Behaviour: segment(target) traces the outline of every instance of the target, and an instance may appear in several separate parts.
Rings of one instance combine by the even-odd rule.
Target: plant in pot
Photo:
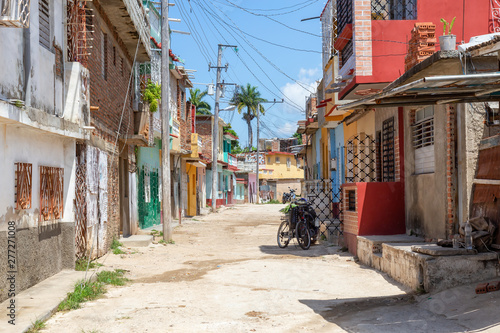
[[[456,35],[451,34],[456,17],[454,17],[451,22],[448,23],[445,19],[441,18],[441,20],[440,20],[443,24],[443,35],[439,36],[439,40],[440,46],[441,51],[448,51],[455,50],[456,44]]]

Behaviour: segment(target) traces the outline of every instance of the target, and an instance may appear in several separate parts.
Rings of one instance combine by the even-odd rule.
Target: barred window
[[[352,23],[352,5],[353,1],[351,0],[338,0],[337,3],[337,10],[338,30],[338,34],[340,34],[346,25]]]
[[[356,211],[356,191],[354,190],[348,190],[347,193],[347,210],[350,211]]]
[[[434,109],[432,106],[416,111],[415,124],[413,124],[413,146],[415,150],[415,174],[431,173],[434,172],[435,167],[434,144]]]
[[[372,20],[413,20],[417,19],[417,0],[372,0],[371,4],[372,10]]]
[[[280,163],[280,158],[281,157],[277,156],[275,158],[275,163]]]
[[[339,65],[341,69],[346,63],[353,54],[353,40],[351,39],[345,46],[340,53],[340,61]]]
[[[291,166],[291,158],[287,158],[286,162],[287,166],[287,168],[290,168]]]
[[[50,4],[49,0],[39,0],[39,44],[43,46],[49,50],[51,49],[51,26],[50,19],[51,21],[50,12]]]

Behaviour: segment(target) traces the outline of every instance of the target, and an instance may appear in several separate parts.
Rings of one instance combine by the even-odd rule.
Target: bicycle
[[[286,248],[288,245],[291,239],[296,238],[299,245],[303,250],[309,249],[311,244],[311,237],[306,218],[304,209],[301,206],[294,203],[291,203],[280,211],[286,214],[281,219],[283,220],[279,227],[277,235],[277,240],[279,248]]]

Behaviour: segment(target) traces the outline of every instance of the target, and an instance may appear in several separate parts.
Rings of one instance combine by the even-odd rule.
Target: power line
[[[269,14],[261,14],[253,12],[254,11],[260,11],[258,10],[260,9],[254,9],[254,10],[235,5],[227,0],[225,1],[229,3],[235,7],[247,12],[256,16],[263,16],[267,17],[272,16],[277,16],[289,14],[295,12],[312,5],[321,0],[315,0],[311,1],[308,3],[306,2],[292,6],[288,7],[284,8],[287,9],[303,5],[304,6],[285,12],[281,13]],[[261,11],[273,11],[271,10],[260,10]],[[275,10],[278,11],[280,10]]]
[[[237,53],[238,57],[256,80],[264,86],[264,88],[277,97],[280,98],[280,96],[275,93],[266,86],[248,66],[241,56]],[[256,65],[263,73],[269,80],[274,87],[281,92],[280,88],[276,86],[274,82],[269,76],[266,71],[264,71],[260,65],[244,47],[242,47],[243,51],[253,60]],[[236,39],[232,33],[222,24],[223,20],[215,13],[209,10],[202,5],[200,5],[203,9],[215,19],[215,21],[219,23],[232,37]],[[285,103],[289,105],[301,111],[302,111],[302,107],[299,106],[289,98],[286,95],[285,98],[291,101]],[[218,8],[214,4],[214,7]],[[205,0],[200,0],[203,1]]]
[[[310,35],[321,38],[323,37],[320,35],[305,31],[291,27],[273,18],[268,16],[264,16],[264,17],[289,29],[292,30],[302,33]],[[227,2],[238,8],[243,10],[251,14],[257,16],[261,16],[246,10],[231,2],[227,0],[224,0]],[[221,3],[219,1],[215,0],[213,0],[219,3]]]

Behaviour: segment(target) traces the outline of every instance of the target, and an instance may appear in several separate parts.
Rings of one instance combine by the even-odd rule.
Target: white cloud
[[[305,109],[305,105],[306,97],[310,96],[311,92],[316,92],[317,83],[316,80],[319,80],[321,75],[319,68],[301,68],[299,71],[299,77],[297,81],[292,83],[290,82],[286,83],[286,85],[281,88],[281,91],[284,96],[285,100],[294,105],[298,107],[303,111]],[[288,104],[284,104],[283,110],[288,113],[295,114],[299,114],[300,112],[297,108],[292,106]]]
[[[279,130],[278,128],[278,132],[284,136],[281,137],[290,137],[296,132],[297,128],[297,123],[287,122],[283,124]]]

